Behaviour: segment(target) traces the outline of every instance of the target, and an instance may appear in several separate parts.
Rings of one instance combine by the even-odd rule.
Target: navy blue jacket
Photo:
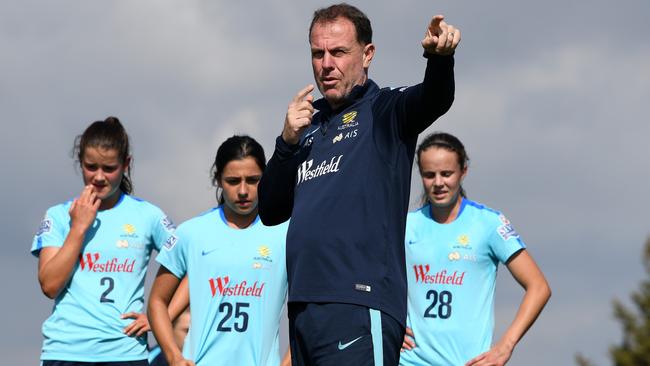
[[[313,104],[318,111],[297,145],[289,145],[277,137],[275,151],[266,168],[259,186],[259,215],[265,225],[279,224],[291,218],[287,235],[287,266],[289,286],[289,302],[327,302],[359,304],[385,312],[405,325],[407,284],[405,271],[404,238],[409,199],[411,171],[418,134],[449,109],[454,99],[453,56],[429,56],[423,83],[411,87],[395,89],[380,88],[371,80],[353,89],[346,105],[333,111],[325,99],[320,99]]]

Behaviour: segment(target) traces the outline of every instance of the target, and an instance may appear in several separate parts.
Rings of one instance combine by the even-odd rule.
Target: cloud
[[[608,306],[612,297],[625,298],[644,274],[637,259],[648,230],[645,209],[650,203],[646,187],[650,174],[647,168],[649,125],[645,121],[650,85],[647,2],[576,2],[439,4],[410,0],[398,3],[355,2],[372,17],[377,53],[370,76],[384,86],[414,84],[421,79],[425,62],[418,42],[432,14],[441,12],[464,32],[456,57],[457,100],[450,111],[427,131],[444,130],[460,136],[472,159],[466,185],[470,197],[507,213],[546,273],[555,292],[551,304],[517,350],[514,364],[563,364],[577,351],[606,357],[604,347],[616,339],[617,329]],[[219,143],[234,133],[247,133],[260,140],[270,158],[291,96],[312,80],[306,35],[310,14],[321,2],[273,2],[251,3],[147,1],[86,2],[72,1],[49,3],[28,0],[0,3],[0,106],[3,132],[0,136],[2,183],[4,249],[3,274],[14,297],[6,306],[19,315],[7,320],[8,328],[18,330],[1,342],[17,364],[32,363],[40,348],[39,328],[52,304],[38,293],[34,261],[27,252],[31,239],[46,208],[75,196],[82,186],[69,154],[74,137],[93,121],[115,114],[123,121],[133,141],[135,161],[134,179],[137,195],[155,203],[180,222],[216,204],[208,173]],[[508,320],[520,300],[521,290],[511,280],[510,291],[497,294],[497,319]],[[417,176],[413,177],[412,202],[421,191]],[[572,335],[559,344],[557,334]]]

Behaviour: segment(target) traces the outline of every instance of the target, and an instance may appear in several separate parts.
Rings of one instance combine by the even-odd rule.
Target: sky
[[[364,11],[372,21],[376,51],[369,76],[381,86],[405,86],[421,82],[425,65],[420,42],[431,16],[442,14],[463,33],[455,56],[456,98],[451,110],[424,133],[441,130],[457,135],[465,144],[471,160],[465,187],[470,198],[503,212],[510,219],[548,279],[554,294],[541,316],[518,345],[509,365],[571,365],[578,351],[599,365],[611,364],[607,349],[621,340],[620,325],[613,319],[612,302],[616,298],[630,305],[629,295],[646,275],[641,265],[641,249],[650,232],[647,208],[650,204],[650,153],[647,114],[650,97],[650,22],[650,2],[639,0],[608,1],[594,0],[527,2],[512,0],[489,2],[403,0],[398,2],[350,1]],[[216,204],[208,173],[219,143],[235,133],[247,133],[259,140],[270,158],[275,138],[281,131],[287,106],[295,93],[313,81],[307,37],[312,11],[329,3],[318,1],[104,1],[6,1],[0,2],[0,133],[1,232],[5,239],[0,264],[3,297],[0,306],[5,331],[0,336],[0,353],[8,365],[36,365],[42,342],[40,327],[51,311],[53,302],[41,294],[36,276],[37,260],[29,254],[32,238],[46,209],[80,193],[83,181],[70,154],[74,138],[90,123],[113,115],[120,118],[132,138],[135,194],[158,205],[179,223]],[[504,267],[500,268],[496,299],[496,339],[513,318],[523,292]],[[416,208],[421,189],[414,170],[410,208]]]

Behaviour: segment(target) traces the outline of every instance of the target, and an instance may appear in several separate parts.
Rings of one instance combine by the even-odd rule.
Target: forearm
[[[290,218],[293,206],[293,198],[295,182],[295,176],[298,165],[298,163],[294,153],[300,148],[296,145],[287,145],[280,136],[276,141],[276,148],[274,154],[268,163],[258,187],[259,205],[259,214],[262,221],[265,225],[276,225],[282,223]]]
[[[435,119],[447,112],[453,103],[455,92],[454,65],[454,59],[453,55],[446,56],[430,55],[427,61],[427,67],[423,82],[423,94],[424,104],[429,108],[424,111],[427,117]]]
[[[71,228],[61,248],[56,248],[55,254],[51,255],[47,252],[50,248],[46,248],[41,251],[38,275],[40,285],[43,292],[48,298],[55,298],[67,284],[72,274],[79,259],[79,255],[82,248],[85,235],[85,230]]]
[[[154,335],[163,352],[169,364],[172,364],[175,360],[182,359],[182,352],[174,341],[172,323],[168,311],[168,303],[158,296],[151,296],[148,307],[148,316],[150,325]]]
[[[168,309],[168,314],[171,322],[174,322],[178,317],[181,314],[186,310],[189,305],[189,295],[188,278],[189,277],[185,276],[177,288],[169,304]]]
[[[541,312],[550,297],[551,293],[550,288],[545,280],[530,285],[526,288],[526,292],[513,321],[498,342],[507,346],[512,352],[512,350],[535,321]]]
[[[405,131],[407,136],[415,136],[431,125],[434,121],[448,111],[453,102],[455,93],[454,66],[454,56],[428,55],[427,64],[423,82],[404,91],[406,117],[404,121],[405,125]]]

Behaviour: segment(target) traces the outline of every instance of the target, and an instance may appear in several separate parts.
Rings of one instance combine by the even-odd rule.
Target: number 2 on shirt
[[[108,283],[108,287],[102,294],[100,298],[100,303],[114,303],[114,300],[107,297],[110,292],[114,289],[114,281],[112,277],[102,277],[100,281],[100,286],[104,286],[106,282]]]

